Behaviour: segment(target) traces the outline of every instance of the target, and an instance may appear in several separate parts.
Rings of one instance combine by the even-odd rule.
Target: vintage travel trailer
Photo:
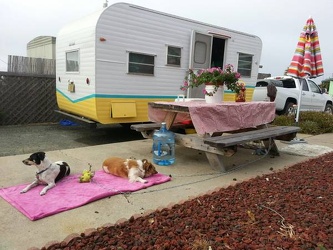
[[[116,3],[98,12],[63,27],[58,34],[56,42],[56,95],[60,112],[76,116],[89,121],[105,124],[118,123],[148,122],[147,103],[160,100],[173,101],[180,94],[185,94],[189,97],[204,97],[202,92],[194,89],[187,93],[183,93],[180,89],[188,69],[200,69],[215,66],[223,67],[227,64],[232,64],[242,76],[241,80],[246,83],[248,99],[250,100],[257,77],[262,47],[261,39],[257,36],[188,19],[126,3]],[[225,100],[233,100],[234,95],[225,89]]]

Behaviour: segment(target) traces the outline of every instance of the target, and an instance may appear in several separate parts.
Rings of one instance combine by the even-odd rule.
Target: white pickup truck
[[[300,93],[300,89],[301,83],[303,84],[302,91],[300,111],[319,111],[328,113],[333,114],[333,101],[331,96],[323,92],[319,86],[315,82],[310,79],[306,79],[302,78],[301,79],[295,78],[288,76],[278,76],[274,77],[270,77],[257,81],[252,100],[255,101],[270,101],[270,97],[267,95],[269,90],[272,90],[272,86],[276,86],[276,95],[274,101],[276,105],[276,113],[280,115],[283,114],[290,114],[295,112],[295,106],[298,105],[298,101]],[[274,93],[274,91],[270,91],[270,94]]]

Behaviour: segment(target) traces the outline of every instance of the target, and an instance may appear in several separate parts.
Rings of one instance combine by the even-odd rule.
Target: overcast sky
[[[325,76],[315,79],[318,84],[321,80],[333,76],[333,36],[332,31],[333,17],[332,13],[333,7],[333,0],[327,0],[224,0],[129,0],[124,1],[156,10],[180,16],[223,27],[256,35],[261,38],[263,43],[262,54],[260,63],[264,67],[258,72],[281,76],[289,65],[295,50],[299,36],[309,16],[313,18],[318,31]],[[70,22],[81,18],[103,8],[104,0],[0,0],[0,71],[7,71],[8,55],[26,56],[27,43],[39,36],[55,36],[63,26]],[[109,0],[108,5],[118,2]]]

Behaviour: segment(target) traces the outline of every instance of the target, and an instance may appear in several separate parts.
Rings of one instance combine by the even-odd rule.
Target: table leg
[[[269,150],[269,154],[273,156],[279,156],[280,154],[277,146],[274,139],[272,138],[268,139],[262,140],[264,144],[266,150]]]
[[[165,120],[166,124],[166,128],[169,130],[174,122],[175,119],[177,115],[177,112],[167,112],[167,113],[164,120]]]
[[[226,172],[226,169],[223,163],[223,156],[221,155],[216,154],[208,152],[205,152],[207,158],[211,167],[218,170],[222,172]]]

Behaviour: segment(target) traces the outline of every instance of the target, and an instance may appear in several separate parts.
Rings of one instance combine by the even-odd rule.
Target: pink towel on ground
[[[40,185],[30,190],[27,193],[21,194],[20,191],[29,184],[23,184],[11,187],[0,189],[0,196],[2,197],[8,202],[31,220],[33,221],[84,205],[97,200],[124,192],[132,192],[172,180],[170,177],[159,173],[150,177],[146,178],[149,182],[145,183],[138,183],[140,182],[131,183],[126,179],[114,176],[106,173],[103,170],[95,171],[95,175],[91,183],[79,183],[79,175],[71,175],[57,183],[56,187],[50,189],[45,195],[40,196],[40,192],[44,186]]]

